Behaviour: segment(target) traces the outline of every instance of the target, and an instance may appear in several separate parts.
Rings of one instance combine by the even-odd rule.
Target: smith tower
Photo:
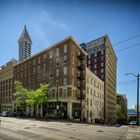
[[[31,48],[32,42],[26,27],[26,26],[25,24],[24,29],[18,41],[19,45],[19,61],[23,61],[28,58],[31,57]]]

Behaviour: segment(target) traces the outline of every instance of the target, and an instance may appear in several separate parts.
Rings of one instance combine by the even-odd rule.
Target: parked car
[[[136,125],[136,121],[132,121],[131,120],[130,125]]]
[[[9,116],[9,112],[7,111],[3,111],[1,115],[3,117],[8,117]]]

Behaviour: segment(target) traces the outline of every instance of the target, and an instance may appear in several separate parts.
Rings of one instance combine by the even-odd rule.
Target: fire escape
[[[85,84],[85,71],[86,65],[85,60],[86,62],[85,58],[86,58],[83,52],[82,53],[82,49],[78,55],[77,56],[78,60],[77,69],[78,67],[77,76],[77,89],[78,87],[77,95],[77,99],[81,100],[80,101],[80,121],[82,121],[82,102],[85,98],[85,87],[86,89]]]

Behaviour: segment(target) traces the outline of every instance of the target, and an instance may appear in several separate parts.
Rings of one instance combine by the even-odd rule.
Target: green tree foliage
[[[42,103],[46,103],[48,101],[48,97],[50,90],[49,85],[47,84],[40,84],[40,88],[37,88],[39,89],[29,91],[27,95],[28,97],[26,101],[28,104],[35,105],[35,106]]]
[[[116,109],[116,115],[117,123],[124,123],[125,119],[126,119],[124,115],[121,110],[121,106],[117,104]]]
[[[26,103],[28,91],[27,89],[23,87],[22,83],[19,81],[15,81],[15,94],[14,92],[15,99],[15,103],[17,108],[23,110],[26,108]]]
[[[22,83],[18,81],[15,81],[15,94],[14,92],[15,99],[15,103],[17,108],[22,110],[26,110],[26,106],[29,105],[33,106],[34,107],[34,111],[35,111],[35,107],[38,105],[43,105],[41,104],[47,103],[49,94],[50,92],[50,88],[48,84],[40,84],[40,87],[38,89],[34,90],[29,90],[23,87]]]

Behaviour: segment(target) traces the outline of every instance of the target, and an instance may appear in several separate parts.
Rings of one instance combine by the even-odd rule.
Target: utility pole
[[[138,73],[137,78],[137,124],[139,127],[139,81],[140,75]]]
[[[137,116],[136,118],[137,122],[138,127],[139,125],[139,84],[140,74],[134,75],[136,74],[131,73],[128,73],[124,75],[132,75],[137,78]]]
[[[57,86],[57,90],[56,101],[57,101],[56,105],[57,115],[57,120],[58,118],[58,111],[59,107],[58,102],[58,79],[56,82]]]

